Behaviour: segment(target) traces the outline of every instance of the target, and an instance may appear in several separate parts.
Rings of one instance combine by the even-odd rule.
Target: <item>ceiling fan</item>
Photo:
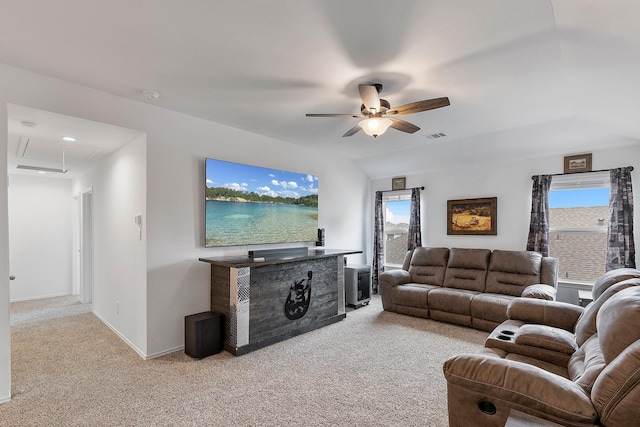
[[[383,85],[378,83],[371,84],[358,84],[359,93],[363,103],[361,106],[361,114],[306,114],[307,117],[330,117],[363,118],[360,122],[345,133],[343,137],[351,136],[362,130],[369,135],[375,137],[381,135],[390,127],[394,129],[408,133],[413,133],[419,130],[420,128],[408,122],[396,118],[396,116],[411,114],[443,107],[450,105],[449,99],[445,97],[419,101],[399,106],[392,109],[388,101],[379,97],[379,93],[382,91]]]

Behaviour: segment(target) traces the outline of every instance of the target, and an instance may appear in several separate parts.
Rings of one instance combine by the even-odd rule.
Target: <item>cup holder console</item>
[[[512,341],[514,338],[515,332],[510,330],[500,330],[496,338],[505,341]]]

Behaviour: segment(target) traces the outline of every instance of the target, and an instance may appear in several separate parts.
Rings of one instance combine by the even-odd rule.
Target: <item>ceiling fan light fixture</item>
[[[391,126],[392,122],[389,118],[380,118],[376,117],[374,118],[370,118],[360,121],[358,124],[366,134],[375,138],[376,137],[385,133],[387,129]]]

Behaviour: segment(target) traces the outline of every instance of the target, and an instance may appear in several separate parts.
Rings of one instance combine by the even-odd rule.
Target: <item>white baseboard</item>
[[[63,293],[61,294],[56,294],[40,296],[28,297],[23,298],[11,299],[10,302],[17,302],[28,301],[44,299],[51,298],[67,296],[75,295],[72,293]]]
[[[11,396],[6,397],[0,398],[0,404],[3,404],[9,402],[11,400]]]
[[[163,356],[169,354],[179,351],[183,351],[184,350],[184,346],[180,346],[175,348],[160,352],[147,356],[145,360],[148,360]]]
[[[110,329],[122,340],[134,350],[138,354],[145,360],[147,360],[148,356],[125,337],[107,321],[104,318],[94,311],[92,313],[106,325]]]

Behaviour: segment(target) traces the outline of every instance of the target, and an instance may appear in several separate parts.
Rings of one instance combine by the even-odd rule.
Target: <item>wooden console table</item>
[[[344,255],[362,253],[355,250],[334,250],[309,248],[305,254],[289,256],[276,255],[272,257],[266,256],[259,261],[246,257],[199,258],[204,262],[211,264],[211,311],[223,314],[225,318],[225,349],[235,355],[241,355],[306,332],[340,321],[346,317],[344,297]]]

